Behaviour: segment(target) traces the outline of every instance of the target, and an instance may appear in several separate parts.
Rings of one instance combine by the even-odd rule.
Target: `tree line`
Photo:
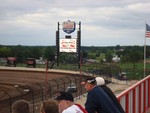
[[[55,50],[55,47],[53,46],[24,46],[20,45],[14,46],[10,46],[6,45],[8,46],[1,45],[0,48],[0,58],[12,57],[16,57],[17,58],[17,62],[21,62],[20,63],[25,61],[27,57],[28,58],[32,58],[39,59],[41,57],[45,59],[49,58],[50,55],[54,55],[55,53],[54,54]]]
[[[121,61],[119,62],[131,62],[135,63],[140,61],[144,59],[144,47],[142,46],[123,46],[118,45],[114,46],[103,47],[91,46],[82,46],[81,49],[81,57],[85,59],[94,59],[102,63],[105,58],[106,62],[112,62],[112,58],[115,54],[116,55],[121,58]],[[28,46],[18,45],[14,46],[6,45],[0,45],[0,58],[12,57],[16,57],[17,58],[17,62],[24,62],[26,58],[33,58],[38,59],[41,57],[44,59],[49,59],[51,55],[56,55],[56,47],[54,46]],[[60,62],[65,63],[70,63],[77,62],[77,54],[75,53],[60,53]],[[146,58],[149,58],[150,56],[150,46],[147,46],[146,53]]]

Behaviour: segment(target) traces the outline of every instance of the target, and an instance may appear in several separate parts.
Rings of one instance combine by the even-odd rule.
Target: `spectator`
[[[99,84],[100,86],[107,94],[115,104],[121,113],[125,113],[125,112],[119,102],[115,95],[109,87],[108,88],[106,84],[105,86],[105,80],[101,77],[97,77],[95,78],[98,86]]]
[[[25,100],[19,100],[15,101],[12,105],[12,113],[29,113],[30,112],[30,108],[29,103]]]
[[[90,77],[85,80],[87,81],[80,83],[83,84],[85,85],[85,89],[86,89],[88,93],[87,98],[85,105],[85,107],[88,113],[96,113],[94,112],[99,113],[121,113],[118,109],[117,107],[110,98],[104,91],[103,89],[96,84],[96,81],[94,77]]]
[[[58,100],[59,109],[60,113],[87,113],[87,112],[81,105],[77,104],[74,103],[74,99],[71,93],[65,92],[60,91],[58,94],[58,96],[56,98],[57,102]]]
[[[46,100],[44,101],[43,102],[41,106],[40,111],[42,113],[59,113],[58,102],[55,100]]]

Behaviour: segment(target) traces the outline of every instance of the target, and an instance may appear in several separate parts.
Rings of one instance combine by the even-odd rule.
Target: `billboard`
[[[73,21],[67,20],[69,21],[63,22],[62,27],[63,25],[63,31],[67,33],[68,34],[69,34],[75,31],[75,29],[76,23]]]
[[[77,50],[77,46],[76,45],[77,39],[60,39],[59,43],[60,49],[59,47],[60,50],[58,51],[63,52],[69,52],[67,53],[71,52],[75,52],[76,54]]]

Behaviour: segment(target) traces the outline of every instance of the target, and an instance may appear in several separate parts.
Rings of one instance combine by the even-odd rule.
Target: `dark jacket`
[[[89,113],[96,113],[94,112],[101,113],[121,113],[118,109],[117,107],[110,98],[100,86],[95,86],[92,90],[88,92],[87,99],[86,104],[85,102],[85,107],[88,112]]]
[[[105,85],[101,85],[101,87],[107,94],[115,104],[121,113],[125,113],[125,112],[120,104],[118,100],[110,88]]]

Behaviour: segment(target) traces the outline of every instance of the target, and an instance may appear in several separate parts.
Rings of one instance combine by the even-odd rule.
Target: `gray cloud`
[[[57,28],[57,22],[61,23],[68,20],[72,20],[76,22],[81,21],[82,25],[82,45],[86,45],[105,46],[114,45],[114,46],[118,44],[123,45],[143,45],[143,42],[145,30],[145,20],[149,19],[150,11],[150,4],[149,0],[114,0],[116,1],[108,0],[76,0],[72,1],[68,0],[25,0],[1,0],[0,9],[0,44],[4,44],[15,45],[19,44],[28,45],[55,45],[55,32]],[[61,39],[65,34],[61,31]],[[76,36],[76,33],[73,33],[74,37]]]

